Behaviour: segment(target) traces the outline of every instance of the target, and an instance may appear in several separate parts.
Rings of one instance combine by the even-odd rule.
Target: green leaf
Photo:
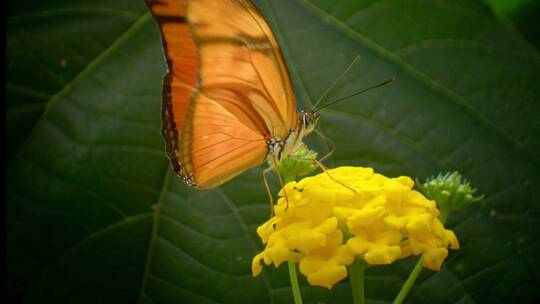
[[[188,189],[171,173],[160,133],[161,81],[165,67],[158,30],[142,1],[14,1],[10,1],[7,23],[7,251],[9,294],[28,303],[286,303],[292,302],[286,269],[267,267],[259,277],[251,278],[251,258],[262,248],[254,229],[269,217],[268,201],[259,169],[251,170],[218,189],[203,191]],[[256,2],[266,16],[280,43],[294,82],[299,106],[309,107],[358,54],[362,59],[331,93],[330,101],[396,76],[395,83],[344,101],[323,111],[319,128],[336,143],[336,153],[328,164],[370,166],[389,176],[408,175],[421,179],[439,172],[458,170],[487,198],[483,203],[451,215],[447,225],[456,232],[463,248],[451,253],[441,272],[424,271],[407,299],[412,303],[533,303],[540,280],[536,254],[540,249],[538,236],[540,183],[540,56],[507,21],[497,18],[479,1],[353,1],[307,0],[285,1],[260,0]],[[366,295],[371,303],[391,302],[413,266],[414,258],[387,266],[367,269]],[[330,290],[310,287],[301,276],[304,303],[351,303],[351,293],[347,280]],[[312,137],[308,143],[324,155],[324,142]]]

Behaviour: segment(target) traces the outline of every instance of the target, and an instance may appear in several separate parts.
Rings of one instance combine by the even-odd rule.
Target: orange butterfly
[[[163,122],[163,135],[166,141],[168,155],[175,171],[188,185],[199,188],[212,188],[222,184],[241,173],[268,160],[275,162],[289,155],[302,146],[302,138],[313,130],[319,118],[318,112],[309,110],[296,113],[296,103],[288,73],[277,42],[270,28],[259,11],[249,0],[145,0],[160,28],[169,71],[164,77],[162,118]]]

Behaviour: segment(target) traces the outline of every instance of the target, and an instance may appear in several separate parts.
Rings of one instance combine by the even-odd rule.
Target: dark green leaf
[[[141,1],[10,1],[7,25],[7,100],[8,154],[7,251],[10,294],[29,303],[271,303],[291,303],[286,270],[267,268],[259,278],[250,277],[251,258],[262,248],[254,229],[269,217],[268,203],[259,168],[249,171],[219,189],[204,191],[188,190],[170,171],[160,133],[161,80],[165,67],[158,30]],[[458,170],[487,197],[483,203],[450,216],[448,224],[458,235],[463,249],[451,253],[441,272],[424,271],[408,299],[412,303],[532,303],[537,295],[540,268],[536,262],[540,206],[540,56],[511,25],[498,19],[479,1],[347,1],[313,0],[279,1],[259,0],[259,5],[279,40],[294,82],[300,106],[308,107],[358,54],[361,60],[331,94],[329,102],[395,76],[396,82],[337,104],[323,111],[319,128],[336,143],[337,150],[330,164],[371,166],[389,176],[408,175],[422,179],[442,171]],[[388,266],[367,269],[367,295],[372,304],[391,301],[414,264],[413,258]],[[344,303],[352,301],[349,285],[344,281],[330,291],[309,287],[302,277],[304,303]],[[315,138],[309,141],[323,156],[324,144]]]

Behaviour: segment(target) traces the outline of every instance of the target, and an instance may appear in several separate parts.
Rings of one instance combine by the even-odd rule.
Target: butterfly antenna
[[[313,111],[314,110],[316,109],[318,105],[323,99],[337,84],[343,78],[356,62],[360,59],[360,55],[357,55],[349,65],[336,79],[323,93],[318,99],[313,107]]]
[[[327,104],[326,104],[319,108],[314,111],[317,112],[320,110],[344,100],[354,96],[358,95],[376,88],[381,87],[390,83],[396,80],[396,79],[397,78],[393,77],[383,82],[373,86],[367,88],[358,92],[339,98]]]

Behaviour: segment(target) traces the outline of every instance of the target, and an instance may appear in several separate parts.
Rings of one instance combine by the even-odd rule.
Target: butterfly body
[[[280,160],[291,155],[304,146],[303,138],[313,131],[318,121],[319,115],[317,112],[302,110],[298,116],[298,121],[295,128],[290,130],[287,136],[283,139],[271,137],[267,141],[268,152],[266,157],[268,161]]]

